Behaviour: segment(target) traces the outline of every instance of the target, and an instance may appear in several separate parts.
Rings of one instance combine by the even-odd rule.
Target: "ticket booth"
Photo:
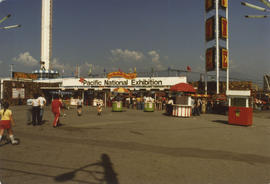
[[[230,124],[239,125],[243,125],[248,126],[252,125],[253,119],[253,110],[251,105],[251,94],[250,90],[230,90],[226,92],[226,93],[228,100],[229,110],[228,117],[228,123]]]

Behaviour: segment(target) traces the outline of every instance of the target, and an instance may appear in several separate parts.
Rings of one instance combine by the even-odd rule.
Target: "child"
[[[100,116],[101,115],[103,102],[102,100],[98,100],[97,105],[97,113],[98,111],[97,115]]]
[[[2,138],[4,133],[4,130],[7,129],[11,142],[14,145],[19,143],[18,140],[15,139],[11,128],[11,124],[13,127],[15,124],[13,119],[12,112],[9,108],[9,104],[8,102],[4,102],[3,104],[3,108],[4,109],[0,110],[1,121],[0,122],[0,142]]]

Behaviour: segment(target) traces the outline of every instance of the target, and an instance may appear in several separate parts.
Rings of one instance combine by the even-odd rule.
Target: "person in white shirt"
[[[83,100],[80,95],[79,98],[77,101],[77,115],[80,116],[82,115],[82,112]]]
[[[38,94],[34,94],[34,99],[32,101],[32,124],[33,126],[38,125],[42,124],[41,123],[40,118],[40,102],[38,98]]]
[[[101,116],[102,111],[103,101],[102,99],[98,99],[97,106],[97,115],[100,116]]]
[[[39,96],[38,99],[40,103],[40,122],[42,122],[44,111],[44,107],[46,104],[46,100],[44,96],[44,94],[43,94]]]

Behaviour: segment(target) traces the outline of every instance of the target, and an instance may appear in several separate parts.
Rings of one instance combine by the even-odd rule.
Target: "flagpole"
[[[227,27],[227,38],[226,42],[227,56],[227,82],[226,89],[228,92],[229,88],[229,68],[230,64],[229,55],[230,55],[229,48],[229,11],[228,13],[229,9],[228,11],[229,7],[229,0],[226,2],[228,3],[227,6],[226,11]]]
[[[216,27],[215,25],[216,31],[216,73],[217,71],[216,80],[217,94],[219,94],[219,0],[216,0]]]
[[[205,95],[207,95],[207,87],[208,79],[206,65],[206,56],[207,42],[205,38],[204,40],[204,49],[205,47],[204,52],[204,58],[205,72]],[[204,12],[204,24],[206,21],[206,9]]]

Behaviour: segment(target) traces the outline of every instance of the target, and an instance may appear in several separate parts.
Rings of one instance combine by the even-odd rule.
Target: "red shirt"
[[[51,108],[52,106],[52,112],[55,113],[60,113],[60,109],[62,106],[62,102],[58,99],[54,99],[52,102]]]

